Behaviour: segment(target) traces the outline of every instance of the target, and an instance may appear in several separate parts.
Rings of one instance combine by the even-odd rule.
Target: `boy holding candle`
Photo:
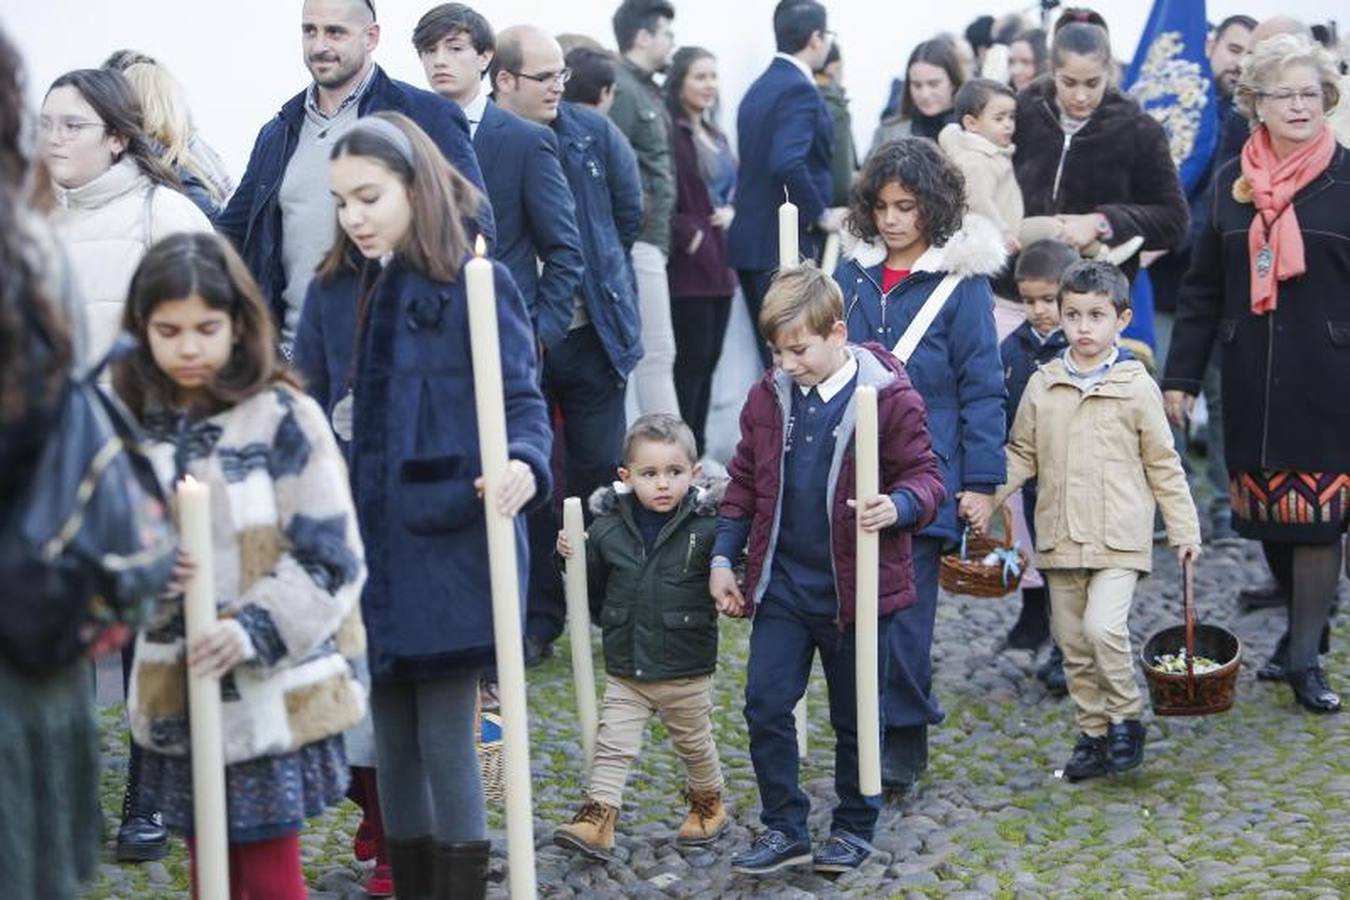
[[[592,618],[601,623],[607,674],[588,797],[572,822],[555,830],[554,842],[598,859],[607,859],[614,846],[614,830],[629,768],[639,753],[646,724],[653,714],[659,715],[689,773],[687,796],[691,807],[676,840],[681,846],[705,846],[722,833],[729,821],[722,800],[723,778],[712,731],[712,676],[717,660],[718,616],[706,587],[721,487],[693,487],[700,470],[693,432],[682,420],[670,414],[650,414],[637,419],[626,435],[619,483],[594,492],[589,503],[595,516],[584,548]],[[565,559],[578,551],[560,530],[556,550]]]
[[[1081,260],[1068,267],[1061,277],[1058,298],[1060,320],[1070,347],[1031,376],[1021,402],[1006,451],[1009,478],[994,496],[997,505],[1033,477],[1039,479],[1036,509],[1036,563],[1049,583],[1052,628],[1063,653],[1069,691],[1075,705],[1079,736],[1063,772],[1071,782],[1139,766],[1143,752],[1142,699],[1134,675],[1128,618],[1137,579],[1152,568],[1152,535],[1155,510],[1160,505],[1170,540],[1182,565],[1200,556],[1200,533],[1196,512],[1166,418],[1159,388],[1144,366],[1116,345],[1131,317],[1129,284],[1119,269],[1109,263]],[[971,527],[982,532],[988,519],[979,516]]]
[[[745,712],[766,830],[732,862],[735,872],[760,875],[812,861],[818,871],[846,871],[861,865],[869,854],[881,797],[863,797],[859,788],[854,630],[856,526],[880,533],[879,635],[884,636],[893,613],[915,602],[909,534],[931,521],[945,493],[925,422],[925,407],[896,358],[877,345],[855,346],[847,343],[841,291],[829,276],[811,267],[781,271],[767,293],[759,317],[759,331],[772,348],[776,365],[751,389],[741,416],[742,437],[728,469],[731,479],[720,511],[710,577],[710,590],[724,615],[753,616]],[[807,827],[809,800],[798,784],[798,753],[792,709],[806,690],[812,659],[818,650],[829,685],[830,717],[836,733],[835,782],[839,798],[829,838],[813,857]],[[853,445],[855,386],[877,387],[881,494],[856,503]],[[731,566],[749,544],[743,595]],[[882,646],[880,682],[885,682],[886,655]]]

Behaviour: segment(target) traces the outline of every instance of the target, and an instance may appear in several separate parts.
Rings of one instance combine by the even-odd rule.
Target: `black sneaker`
[[[810,844],[805,841],[793,841],[785,833],[775,830],[768,830],[759,835],[748,849],[734,855],[732,861],[732,870],[738,874],[760,875],[769,874],[788,867],[813,862]]]
[[[868,842],[853,834],[841,831],[834,834],[814,853],[813,865],[815,872],[840,873],[849,871],[859,868],[875,850]]]
[[[1052,696],[1061,697],[1067,694],[1067,681],[1063,666],[1063,654],[1057,644],[1053,644],[1045,662],[1037,669],[1036,676]]]
[[[1075,782],[1107,774],[1109,770],[1106,752],[1107,740],[1106,736],[1094,737],[1081,733],[1070,757],[1063,770],[1064,777],[1071,782]]]
[[[1136,767],[1143,761],[1143,750],[1145,742],[1145,729],[1139,720],[1127,720],[1117,723],[1112,723],[1109,727],[1107,737],[1107,757],[1111,770],[1115,772],[1124,772]]]

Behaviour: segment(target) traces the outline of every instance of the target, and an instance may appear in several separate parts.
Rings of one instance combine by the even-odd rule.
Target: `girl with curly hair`
[[[958,514],[977,522],[988,516],[990,494],[1004,481],[1005,396],[989,279],[1003,268],[1007,252],[997,227],[983,217],[967,216],[963,176],[931,141],[910,137],[883,144],[870,156],[853,188],[846,228],[858,240],[834,274],[844,294],[849,341],[881,343],[905,360],[909,377],[927,405],[934,450],[939,458],[947,497],[933,523],[914,537],[912,552],[918,603],[895,616],[889,632],[889,665],[883,703],[885,731],[882,781],[891,790],[908,790],[926,767],[928,725],[940,723],[944,715],[931,690],[931,648],[936,610],[939,559],[942,549],[961,538]]]

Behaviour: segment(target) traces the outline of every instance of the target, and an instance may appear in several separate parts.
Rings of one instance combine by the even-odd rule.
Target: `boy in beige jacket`
[[[1135,680],[1128,621],[1136,581],[1152,569],[1152,538],[1155,507],[1160,505],[1170,541],[1183,565],[1200,555],[1198,518],[1164,412],[1159,388],[1142,364],[1117,346],[1117,338],[1131,318],[1128,282],[1119,269],[1108,263],[1083,259],[1068,268],[1061,277],[1059,299],[1061,325],[1070,347],[1031,376],[1007,446],[1008,481],[993,498],[996,507],[1031,478],[1038,478],[1039,492],[1035,510],[1036,562],[1050,588],[1052,629],[1060,646],[1080,734],[1063,774],[1072,781],[1131,769],[1141,763],[1145,732],[1139,720],[1144,704]],[[988,523],[973,522],[971,526],[981,531]]]

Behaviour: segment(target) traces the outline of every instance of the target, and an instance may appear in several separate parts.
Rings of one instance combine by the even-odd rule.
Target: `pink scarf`
[[[1251,309],[1254,314],[1261,315],[1273,311],[1277,307],[1278,283],[1304,274],[1306,270],[1304,244],[1292,200],[1297,192],[1310,183],[1329,166],[1337,145],[1331,127],[1326,124],[1319,135],[1283,159],[1276,158],[1267,128],[1259,127],[1244,145],[1241,156],[1242,176],[1248,184],[1257,213],[1250,224],[1248,245],[1251,265]]]

